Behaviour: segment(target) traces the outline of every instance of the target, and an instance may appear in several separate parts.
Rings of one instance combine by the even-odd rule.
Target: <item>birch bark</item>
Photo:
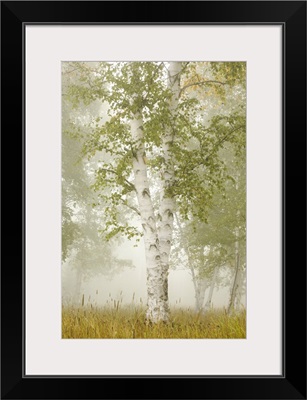
[[[215,268],[214,271],[210,288],[207,300],[205,306],[205,310],[209,310],[211,306],[212,302],[212,298],[214,289],[218,274],[218,268]]]
[[[237,294],[235,299],[235,303],[234,305],[235,309],[239,310],[242,305],[241,301],[243,293],[243,284],[245,280],[245,269],[242,267],[241,266],[239,276]]]
[[[230,298],[228,309],[228,314],[232,313],[234,310],[235,300],[236,298],[239,285],[240,277],[240,262],[239,245],[238,238],[239,234],[239,230],[240,229],[236,228],[236,235],[237,239],[235,243],[235,274],[232,288]]]
[[[162,151],[164,162],[161,167],[161,180],[160,203],[158,219],[158,228],[160,252],[162,268],[163,290],[163,299],[165,303],[165,307],[168,308],[168,283],[169,263],[172,239],[173,231],[173,225],[175,209],[175,201],[172,195],[171,190],[174,183],[174,170],[171,153],[171,148],[175,134],[173,127],[169,124],[166,128],[162,140]],[[178,104],[180,89],[180,84],[181,62],[170,62],[168,73],[168,87],[172,94],[169,103],[169,108],[171,120],[175,118],[175,114]]]
[[[191,273],[195,296],[195,310],[198,311],[200,310],[199,291],[199,279],[197,279],[197,278],[193,264],[192,257],[191,258],[189,247],[185,238],[184,237],[183,231],[178,217],[177,213],[175,213],[176,223],[178,228],[180,232],[181,240],[180,240],[188,259],[188,266],[190,270]]]
[[[171,193],[171,189],[174,181],[174,169],[172,164],[171,147],[174,137],[174,131],[171,123],[167,124],[162,139],[162,154],[164,162],[161,168],[161,178],[160,203],[158,217],[158,222],[156,219],[149,187],[147,172],[141,114],[137,113],[131,123],[131,131],[133,142],[135,146],[133,161],[134,183],[136,190],[142,223],[145,247],[145,252],[147,268],[147,319],[152,322],[167,321],[169,316],[168,295],[168,284],[169,262],[173,230],[173,223],[175,208],[175,202]],[[171,62],[168,71],[168,87],[172,93],[169,103],[169,108],[171,120],[177,108],[180,91],[180,82],[181,62]]]
[[[238,225],[235,229],[235,239],[236,237],[235,246],[235,274],[232,288],[230,298],[228,309],[228,314],[232,313],[234,310],[239,287],[240,285],[242,269],[240,260],[239,241],[239,229]],[[240,211],[238,210],[236,214],[238,222],[240,215]],[[238,181],[238,177],[237,175],[236,190],[238,191],[239,186]]]
[[[140,212],[143,231],[143,237],[144,241],[147,272],[147,309],[146,316],[147,320],[153,323],[160,321],[168,321],[168,308],[165,301],[164,290],[164,285],[158,235],[156,219],[150,191],[145,159],[145,153],[141,113],[136,113],[131,123],[131,133],[134,145],[133,154],[133,163],[134,183]]]
[[[201,312],[203,308],[203,305],[206,291],[208,287],[208,283],[206,279],[202,278],[198,278],[197,288],[196,293],[195,300],[196,298],[196,310],[197,312]]]

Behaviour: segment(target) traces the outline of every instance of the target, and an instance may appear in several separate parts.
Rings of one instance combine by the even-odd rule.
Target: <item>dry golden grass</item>
[[[98,338],[149,339],[164,339],[185,338],[189,339],[198,338],[216,339],[217,338],[246,338],[246,315],[245,311],[230,316],[226,315],[224,311],[210,311],[205,314],[201,314],[185,309],[175,309],[171,310],[170,319],[169,323],[160,323],[152,325],[146,324],[145,317],[145,308],[141,306],[129,306],[127,307],[119,306],[119,302],[114,302],[114,307],[97,308],[90,306],[77,308],[71,307],[62,307],[62,338],[70,339],[75,338],[86,338],[91,339]]]

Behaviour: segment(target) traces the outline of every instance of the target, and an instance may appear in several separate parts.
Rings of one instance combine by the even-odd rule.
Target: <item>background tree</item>
[[[246,187],[245,180],[246,176],[245,167],[246,162],[245,131],[242,127],[245,123],[245,76],[244,63],[212,63],[210,71],[206,63],[198,63],[191,71],[185,83],[185,88],[198,98],[204,109],[203,120],[204,130],[213,136],[216,144],[213,151],[218,153],[218,158],[224,169],[226,179],[215,193],[206,217],[201,218],[190,216],[184,220],[178,221],[178,227],[179,241],[174,253],[176,259],[182,261],[182,252],[184,248],[186,265],[191,274],[195,292],[196,310],[200,311],[203,309],[206,290],[210,289],[204,309],[208,309],[211,304],[214,287],[217,283],[230,284],[233,302],[239,289],[234,291],[232,287],[242,288],[243,279],[239,279],[241,275],[241,266],[244,270],[245,254],[245,207]],[[221,276],[225,277],[226,267],[229,271],[228,276],[236,270],[234,263],[234,252],[235,244],[240,244],[241,262],[237,277],[240,284],[233,284],[235,278],[221,280]],[[207,76],[211,77],[209,88],[201,77],[201,72],[205,68]],[[216,82],[212,76],[212,71],[216,72]],[[226,77],[231,84],[226,84],[225,77]],[[240,239],[236,240],[240,230]],[[194,148],[188,148],[189,153]],[[238,255],[238,246],[236,252]]]
[[[62,126],[62,263],[65,268],[70,267],[74,272],[74,283],[69,282],[72,295],[71,300],[80,303],[81,299],[81,286],[83,281],[100,274],[111,276],[126,267],[132,267],[131,261],[119,259],[113,255],[111,244],[104,241],[99,232],[104,223],[103,214],[92,207],[95,196],[91,188],[90,166],[82,154],[83,143],[89,132],[86,125],[101,108],[100,104],[94,103],[86,107],[76,108],[72,102],[68,99],[66,91],[71,81],[75,82],[77,78],[76,70],[63,67]],[[70,273],[67,278],[71,281],[72,277]],[[64,278],[63,285],[67,284]],[[67,275],[64,271],[63,278]]]

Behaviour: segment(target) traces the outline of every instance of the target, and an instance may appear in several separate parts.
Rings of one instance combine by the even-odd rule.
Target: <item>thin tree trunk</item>
[[[176,221],[178,228],[180,232],[181,239],[181,243],[186,254],[188,258],[188,266],[191,272],[192,278],[192,282],[194,287],[195,299],[195,309],[198,313],[201,310],[203,303],[201,300],[202,297],[204,299],[206,289],[206,285],[202,284],[202,280],[198,277],[196,275],[192,260],[191,259],[189,248],[185,240],[180,222],[177,213],[175,213]]]
[[[236,266],[234,279],[230,297],[230,299],[227,313],[230,314],[234,309],[235,301],[238,289],[240,277],[240,264],[239,245],[238,240],[236,240],[235,245],[235,254]],[[236,235],[238,238],[238,228],[236,228]]]
[[[228,314],[229,314],[234,311],[236,299],[237,298],[238,290],[240,284],[241,276],[240,256],[239,249],[239,229],[238,225],[235,229],[235,235],[236,239],[235,244],[235,274],[232,288],[230,298],[228,309]],[[235,189],[238,190],[238,183],[239,177],[237,176]],[[236,214],[237,216],[237,220],[239,221],[240,214],[239,209]]]
[[[192,264],[190,268],[192,275],[192,279],[194,287],[195,293],[195,310],[196,312],[200,312],[202,308],[204,300],[205,294],[207,288],[207,284],[206,280],[202,279],[201,278],[196,276],[195,273],[193,265]]]
[[[212,298],[214,289],[218,275],[218,268],[215,268],[214,271],[210,288],[207,300],[205,306],[205,310],[209,310],[211,306],[212,302]]]
[[[188,266],[191,272],[192,278],[192,282],[194,287],[195,299],[195,311],[200,312],[203,306],[203,305],[205,294],[207,287],[207,281],[204,279],[202,279],[196,275],[192,260],[191,259],[189,248],[185,242],[182,230],[177,214],[175,213],[176,220],[178,227],[180,231],[181,238],[181,242],[185,252],[187,254],[188,260]]]
[[[205,296],[206,291],[208,287],[208,281],[207,277],[205,278],[202,276],[198,276],[199,288],[199,312],[203,310],[203,308]],[[204,257],[205,250],[205,246],[203,246],[200,251],[200,255],[199,256],[200,262],[203,267],[203,270],[205,270],[205,255]]]
[[[172,126],[166,126],[164,134],[162,138],[162,149],[164,162],[161,166],[161,180],[160,203],[158,219],[158,230],[163,280],[163,298],[166,304],[168,304],[168,280],[170,256],[173,232],[173,228],[175,208],[175,201],[171,192],[174,181],[174,171],[172,159],[171,148],[174,138],[175,133]],[[172,117],[177,109],[180,90],[180,84],[181,62],[170,62],[168,73],[168,86],[172,93],[169,104],[169,110]]]
[[[147,272],[147,308],[146,317],[148,321],[155,323],[159,321],[168,321],[168,305],[164,293],[164,284],[158,234],[156,220],[151,196],[150,192],[145,159],[145,151],[143,141],[142,119],[140,113],[135,115],[135,119],[131,120],[131,133],[135,147],[133,150],[133,161],[134,183],[141,217],[141,221],[143,229],[143,236],[145,248],[145,252]]]
[[[240,269],[238,284],[238,288],[236,297],[235,302],[235,309],[239,310],[242,304],[241,305],[241,301],[243,293],[243,284],[245,280],[245,271],[242,266]]]
[[[201,312],[203,308],[203,305],[206,291],[208,287],[208,283],[206,279],[200,278],[198,278],[198,289],[196,293],[196,310],[197,312]]]

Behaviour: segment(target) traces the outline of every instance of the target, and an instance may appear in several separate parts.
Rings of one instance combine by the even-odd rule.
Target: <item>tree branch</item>
[[[214,80],[211,80],[207,81],[201,81],[189,84],[186,85],[182,87],[179,93],[179,97],[183,91],[189,87],[194,86],[204,86],[208,84],[212,84],[227,85],[227,82],[223,82]]]
[[[136,207],[133,206],[128,204],[127,200],[122,202],[124,203],[123,204],[129,208],[134,211],[140,216],[141,216],[140,212],[139,211]]]
[[[163,62],[160,63],[165,67],[163,68],[167,69],[165,70],[168,71],[168,69],[165,63]]]
[[[187,68],[187,67],[190,63],[191,62],[186,62],[184,66],[181,70],[181,74],[185,73],[184,72]]]
[[[115,170],[101,167],[100,166],[99,170],[102,170],[116,175],[124,179],[124,180],[129,187],[134,191],[136,191],[136,188],[135,187],[131,182],[124,178],[117,172]]]
[[[80,69],[78,66],[77,68],[73,68],[73,69],[68,71],[64,71],[63,74],[66,74],[64,75],[69,74],[75,71]]]
[[[224,137],[219,140],[217,144],[213,147],[213,149],[205,159],[204,161],[207,162],[210,157],[215,151],[217,147],[221,144],[233,133],[242,128],[243,128],[243,125],[240,125],[240,126],[234,129],[227,133]]]

